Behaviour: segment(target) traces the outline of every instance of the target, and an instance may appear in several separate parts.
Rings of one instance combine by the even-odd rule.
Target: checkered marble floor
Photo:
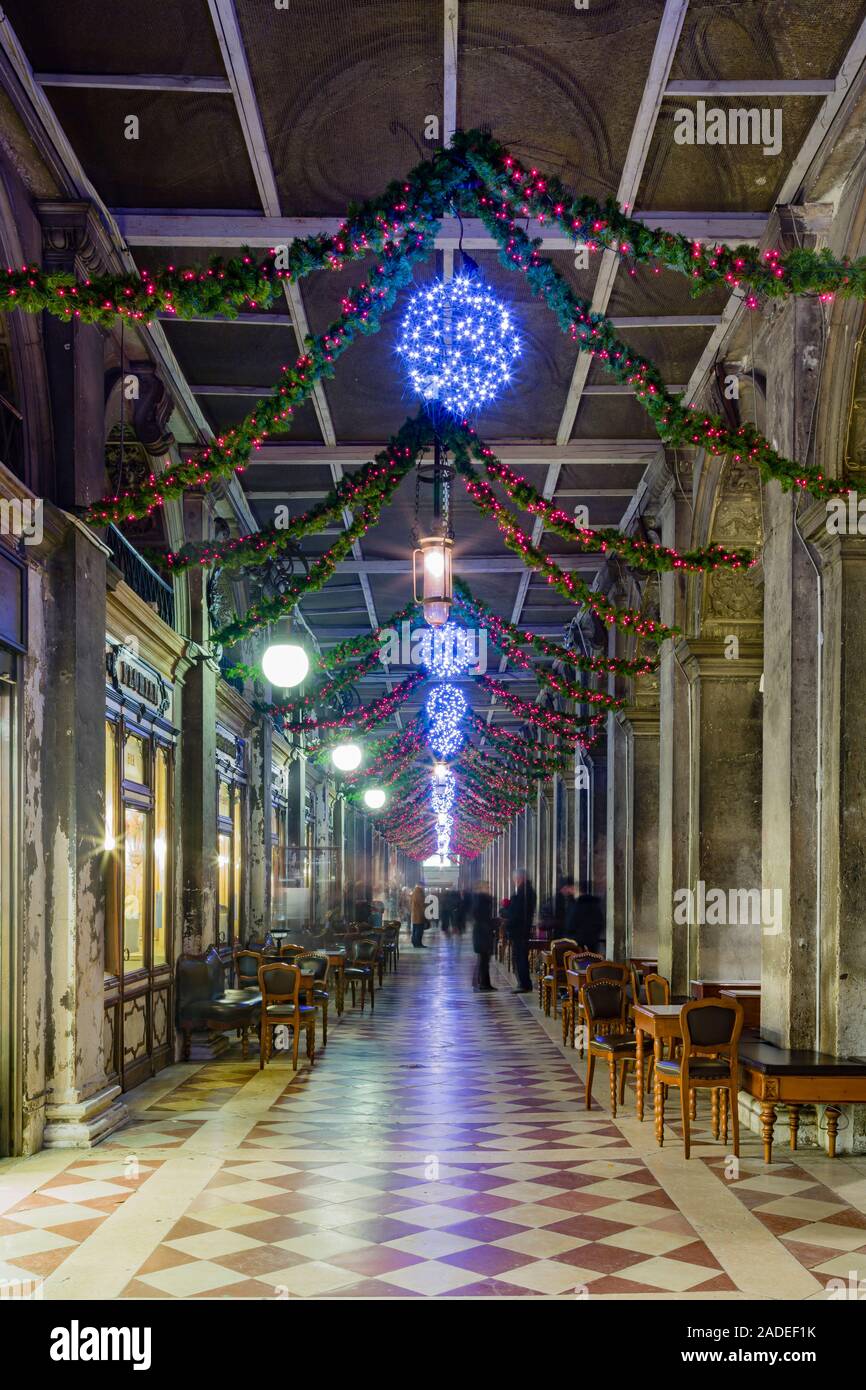
[[[312,1068],[279,1057],[260,1073],[256,1056],[172,1067],[129,1097],[134,1121],[93,1151],[44,1154],[0,1165],[0,1279],[43,1278],[45,1297],[124,1298],[657,1297],[821,1297],[828,1277],[866,1267],[866,1161],[824,1159],[814,1152],[764,1167],[755,1136],[745,1135],[739,1177],[729,1181],[723,1147],[709,1140],[701,1113],[692,1161],[685,1163],[673,1114],[663,1151],[655,1146],[651,1119],[636,1122],[633,1093],[612,1122],[603,1075],[588,1113],[576,1053],[559,1045],[558,1026],[540,1017],[533,996],[513,997],[501,971],[496,995],[475,995],[469,985],[473,958],[467,940],[439,940],[422,953],[404,947],[398,974],[387,976],[373,1015],[347,1009]]]

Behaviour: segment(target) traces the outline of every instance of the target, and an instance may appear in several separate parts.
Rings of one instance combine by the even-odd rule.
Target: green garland
[[[745,423],[733,428],[720,418],[684,404],[669,392],[659,369],[618,337],[611,319],[593,312],[590,303],[577,297],[555,267],[541,257],[539,239],[531,240],[510,216],[504,222],[489,199],[477,194],[474,206],[500,248],[500,260],[505,266],[524,272],[534,293],[547,302],[562,328],[582,351],[591,353],[616,380],[633,388],[636,398],[652,419],[662,441],[681,447],[702,447],[714,455],[730,454],[736,462],[746,461],[756,466],[765,482],[777,480],[785,491],[796,486],[820,498],[849,492],[846,484],[825,478],[819,469],[804,467],[778,453],[753,424]]]
[[[687,407],[668,393],[658,370],[617,338],[611,322],[577,297],[515,221],[532,214],[549,219],[572,235],[638,260],[658,262],[689,275],[692,288],[749,283],[757,292],[776,297],[800,292],[866,297],[866,257],[852,263],[800,248],[783,256],[742,246],[734,252],[648,229],[613,204],[573,198],[557,181],[523,169],[488,134],[456,133],[450,150],[440,151],[348,217],[335,236],[316,236],[292,242],[284,269],[273,256],[257,261],[248,253],[228,260],[213,259],[207,268],[170,268],[157,274],[110,276],[78,283],[70,274],[47,274],[34,265],[7,271],[7,294],[0,297],[0,310],[47,311],[60,318],[110,324],[119,316],[145,320],[162,309],[184,317],[236,313],[240,307],[273,304],[285,279],[296,280],[316,269],[334,268],[374,252],[378,262],[367,281],[345,296],[342,314],[322,337],[307,339],[307,350],[241,424],[223,434],[202,455],[91,506],[85,518],[96,525],[146,516],[190,487],[201,487],[244,466],[264,437],[289,428],[293,411],[334,368],[335,361],[360,334],[375,332],[415,263],[429,256],[442,214],[450,204],[480,215],[500,246],[504,264],[522,270],[582,350],[592,352],[616,378],[631,385],[666,442],[734,455],[756,465],[765,480],[776,478],[784,488],[798,486],[820,497],[847,491],[844,485],[780,456],[751,424],[731,430],[722,420]]]
[[[488,478],[501,484],[510,498],[532,515],[542,517],[546,529],[579,547],[583,553],[615,554],[627,564],[643,571],[661,573],[676,570],[705,571],[709,569],[752,567],[756,562],[749,549],[728,550],[719,543],[682,552],[629,535],[614,528],[593,529],[579,525],[574,518],[547,499],[525,478],[517,474],[489,449],[483,448],[484,464]]]
[[[635,633],[658,645],[679,631],[640,614],[637,610],[617,608],[575,574],[564,571],[532,542],[515,517],[497,500],[490,487],[477,473],[470,462],[469,455],[479,447],[474,437],[470,437],[468,448],[463,440],[452,436],[451,446],[456,468],[463,478],[468,493],[482,514],[493,517],[503,536],[506,546],[520,556],[528,568],[545,578],[546,582],[565,598],[592,611],[603,624]]]
[[[866,299],[866,257],[837,259],[829,250],[815,251],[797,247],[782,255],[776,248],[761,252],[753,246],[741,245],[732,248],[716,243],[708,244],[671,232],[652,228],[625,213],[612,198],[602,203],[588,196],[576,197],[554,176],[544,176],[536,169],[527,170],[501,145],[485,132],[456,132],[451,144],[467,161],[489,193],[497,195],[508,210],[524,219],[531,216],[559,227],[567,235],[595,250],[610,250],[627,260],[658,266],[687,275],[693,297],[721,284],[733,289],[748,287],[753,294],[773,298],[816,293],[825,299],[838,296]]]
[[[529,646],[540,654],[590,674],[608,675],[613,674],[633,677],[648,674],[657,669],[658,662],[655,658],[645,657],[634,659],[610,657],[589,657],[528,631],[524,631],[502,618],[480,600],[475,598],[465,580],[458,577],[454,581],[456,606],[472,616],[479,626],[485,625],[493,642],[510,660],[521,660],[521,646]],[[530,664],[524,656],[522,663],[528,668]]]
[[[388,447],[376,454],[374,458],[355,473],[340,480],[320,503],[282,527],[272,524],[256,532],[220,541],[190,543],[164,557],[153,556],[170,574],[180,574],[193,567],[217,565],[230,570],[263,563],[279,555],[302,539],[320,533],[329,522],[361,504],[374,505],[392,490],[391,479],[396,470],[401,480],[416,462],[422,448],[415,443],[417,421],[409,421]]]

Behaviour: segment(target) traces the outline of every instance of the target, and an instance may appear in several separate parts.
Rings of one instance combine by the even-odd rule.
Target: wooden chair
[[[273,1029],[284,1027],[291,1029],[293,1034],[292,1067],[297,1070],[300,1031],[306,1032],[306,1054],[312,1066],[315,1056],[315,1033],[316,1007],[302,1002],[300,998],[301,971],[293,964],[276,961],[261,965],[258,976],[262,998],[260,1022],[260,1069],[271,1059]]]
[[[279,949],[279,956],[280,960],[290,963],[299,955],[303,954],[308,951],[308,947],[304,945],[296,943],[283,943]]]
[[[620,983],[625,989],[628,985],[629,971],[627,966],[594,955],[586,958],[589,962],[585,967],[583,984],[587,984],[602,981]],[[588,1025],[583,1009],[582,1001],[579,995],[577,1010],[577,1025],[580,1031],[579,1042],[579,1055],[582,1059],[584,1053],[584,1030]]]
[[[584,975],[587,965],[601,959],[597,955],[580,950],[565,952],[563,959],[563,972],[565,977],[562,1004],[562,1040],[564,1045],[569,1036],[571,1048],[575,1047],[575,1032],[580,1013],[580,990],[584,983]],[[580,1055],[583,1056],[583,1042],[581,1034],[581,1044]]]
[[[360,1008],[363,1014],[368,987],[370,992],[371,1012],[375,1010],[375,983],[378,961],[379,943],[373,934],[347,941],[347,961],[344,971],[344,979],[349,984],[353,1008],[356,1003],[356,987],[360,982],[361,990]]]
[[[400,952],[399,945],[400,922],[396,920],[389,920],[383,924],[383,950],[385,967],[389,972],[398,970]]]
[[[323,1048],[327,1045],[328,1029],[328,1012],[330,995],[329,984],[330,961],[326,952],[309,952],[295,958],[294,965],[306,976],[312,976],[314,980],[312,998],[306,1001],[322,1012],[322,1044]]]
[[[685,1159],[690,1157],[690,1121],[692,1117],[692,1095],[702,1088],[711,1090],[712,1135],[727,1143],[727,1115],[730,1108],[734,1157],[739,1155],[738,1079],[738,1044],[743,1024],[743,1010],[738,1001],[717,998],[689,1001],[680,1011],[682,1050],[680,1058],[659,1060],[655,1072],[656,1139],[663,1144],[665,1088],[673,1084],[680,1089]]]
[[[263,952],[250,949],[242,949],[236,951],[234,955],[234,963],[236,987],[240,989],[258,987],[258,971],[260,966],[264,961]]]
[[[623,1103],[626,1073],[629,1063],[636,1066],[636,1040],[634,1034],[627,1032],[627,1015],[628,1001],[624,983],[604,979],[585,984],[581,992],[581,1001],[587,1022],[587,1045],[586,1108],[590,1110],[595,1059],[599,1057],[607,1061],[609,1071],[611,1116],[615,1119],[617,1111],[617,1080],[619,1080],[619,1102]]]
[[[669,980],[657,974],[653,973],[645,975],[640,993],[642,1002],[651,1005],[669,1005],[671,993]],[[654,1055],[651,1051],[646,1068],[646,1091],[649,1092],[653,1083],[654,1067],[655,1062]],[[667,1043],[668,1049],[672,1050],[672,1045]],[[661,1043],[663,1051],[666,1044]]]
[[[557,1018],[560,993],[565,988],[565,973],[564,958],[567,953],[572,953],[579,948],[576,940],[569,938],[558,938],[550,943],[550,949],[544,956],[544,966],[539,977],[538,994],[539,1007],[543,1009],[546,1016],[550,1016],[552,1002],[553,1010],[553,1017]]]

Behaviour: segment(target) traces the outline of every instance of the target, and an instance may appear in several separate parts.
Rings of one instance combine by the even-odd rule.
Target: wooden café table
[[[740,1087],[761,1102],[761,1132],[765,1162],[771,1163],[776,1104],[786,1105],[789,1115],[790,1147],[796,1149],[800,1110],[803,1104],[826,1104],[828,1156],[835,1157],[840,1103],[866,1102],[866,1058],[840,1058],[810,1051],[784,1049],[758,1039],[744,1039],[739,1046]]]
[[[760,1032],[761,1002],[761,990],[743,986],[726,988],[719,990],[719,999],[730,999],[740,1004],[743,1010],[743,1024],[744,1030]]]
[[[761,991],[761,981],[694,979],[690,982],[690,993],[692,998],[697,1000],[718,997],[723,990],[733,989]]]
[[[680,1016],[681,1004],[653,1005],[639,1003],[634,1006],[633,1013],[636,1042],[636,1098],[637,1118],[642,1121],[644,1109],[644,1040],[646,1035],[652,1039],[656,1069],[662,1057],[663,1042],[681,1038]],[[659,1144],[664,1143],[659,1108],[654,1106],[655,1126],[655,1135]]]

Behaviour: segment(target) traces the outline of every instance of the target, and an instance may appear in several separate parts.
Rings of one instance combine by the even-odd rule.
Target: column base
[[[122,1099],[120,1085],[113,1084],[79,1102],[46,1106],[42,1146],[47,1149],[91,1148],[128,1123],[129,1113]]]
[[[208,1032],[203,1031],[192,1033],[188,1061],[206,1061],[215,1060],[227,1052],[230,1047],[230,1035],[220,1031]],[[230,1034],[233,1039],[235,1034]]]

